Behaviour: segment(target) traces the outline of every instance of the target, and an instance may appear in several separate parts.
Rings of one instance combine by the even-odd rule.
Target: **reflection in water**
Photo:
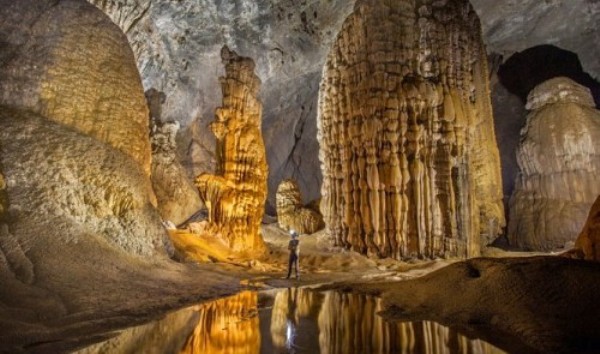
[[[211,354],[215,353],[232,354],[255,354],[259,352],[260,344],[259,319],[256,314],[258,304],[256,292],[245,291],[234,296],[200,305],[198,310],[200,317],[197,325],[189,337],[180,353],[191,354]]]
[[[85,353],[104,353],[106,348],[118,349],[119,353],[186,353],[203,354],[226,353],[321,353],[325,354],[368,353],[437,354],[498,354],[504,352],[481,340],[472,340],[451,329],[432,322],[387,323],[375,313],[381,310],[381,300],[371,296],[334,292],[318,292],[305,289],[293,288],[259,293],[247,291],[231,297],[185,309],[167,316],[163,320],[125,331],[118,337],[85,349]],[[185,326],[186,321],[193,326]]]
[[[380,299],[371,296],[328,291],[321,293],[303,289],[288,289],[279,292],[276,296],[272,312],[271,331],[274,347],[280,352],[301,352],[301,346],[311,348],[309,344],[302,341],[294,342],[299,336],[297,332],[307,329],[311,324],[318,327],[318,349],[322,353],[373,353],[434,354],[488,354],[503,353],[503,351],[481,340],[472,340],[448,328],[433,322],[425,322],[388,323],[375,313],[382,311]],[[317,352],[314,348],[308,352]]]

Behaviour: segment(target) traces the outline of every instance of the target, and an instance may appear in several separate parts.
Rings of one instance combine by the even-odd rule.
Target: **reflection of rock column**
[[[280,291],[276,294],[272,310],[270,331],[274,348],[280,351],[284,351],[290,348],[294,343],[295,332],[301,318],[306,318],[310,316],[314,308],[319,306],[320,293],[308,290],[310,289],[293,288],[289,288]]]
[[[422,322],[390,323],[383,320],[377,313],[382,310],[380,299],[369,296],[345,293],[327,292],[322,304],[318,319],[319,331],[319,338],[321,353],[384,353],[427,354],[472,353],[504,353],[490,344],[477,340],[471,340],[448,328],[433,322]]]
[[[198,324],[190,336],[181,352],[183,354],[240,353],[254,354],[260,352],[260,338],[259,319],[256,315],[258,300],[256,292],[247,291],[233,296],[215,301],[199,306],[200,318]]]
[[[260,128],[261,124],[262,106],[258,99],[260,80],[254,73],[254,63],[251,59],[242,57],[224,47],[221,54],[225,66],[226,76],[220,79],[223,93],[223,106],[217,109],[215,121],[210,126],[217,138],[217,175],[202,174],[195,180],[201,196],[209,212],[209,221],[217,226],[235,251],[260,249],[263,244],[259,231],[264,209],[267,186],[267,169],[265,148]]]
[[[530,112],[527,118],[527,123],[521,132],[521,142],[516,154],[520,170],[515,183],[515,190],[510,200],[509,237],[511,244],[528,250],[546,251],[564,248],[569,243],[574,241],[584,224],[590,208],[600,193],[599,175],[600,171],[600,111],[596,110],[593,98],[589,90],[567,78],[555,78],[539,85],[529,94],[527,108]]]
[[[401,0],[392,2],[381,0],[359,1],[354,12],[346,21],[328,57],[321,84],[319,108],[319,128],[320,156],[324,178],[322,210],[328,230],[336,244],[367,254],[396,257],[473,256],[479,254],[480,240],[485,244],[494,239],[504,224],[499,158],[495,141],[487,75],[487,64],[477,16],[466,0],[446,2]]]

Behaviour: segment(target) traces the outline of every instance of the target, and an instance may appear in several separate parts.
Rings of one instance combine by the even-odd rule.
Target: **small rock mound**
[[[317,203],[311,203],[307,206],[303,206],[301,194],[298,185],[294,180],[288,179],[281,182],[278,188],[276,196],[278,223],[281,228],[287,230],[293,229],[302,234],[312,234],[324,228],[323,217],[317,208]]]

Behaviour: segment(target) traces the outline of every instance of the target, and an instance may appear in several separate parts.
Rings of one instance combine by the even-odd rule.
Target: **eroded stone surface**
[[[358,2],[354,13],[346,21],[328,58],[321,85],[318,123],[323,175],[322,209],[327,227],[336,244],[364,253],[398,258],[478,255],[481,243],[486,244],[495,238],[504,224],[499,158],[495,140],[490,102],[487,63],[477,17],[466,1],[441,2],[380,1]]]
[[[281,0],[181,1],[159,2],[147,0],[90,0],[105,11],[126,33],[133,47],[146,88],[155,87],[167,94],[164,120],[181,122],[179,150],[184,165],[192,175],[215,171],[214,138],[206,127],[221,99],[215,73],[220,70],[219,52],[223,44],[256,61],[258,75],[263,82],[262,99],[264,106],[263,131],[270,168],[268,210],[274,213],[276,188],[284,178],[295,178],[308,201],[319,197],[321,180],[317,158],[316,120],[318,84],[329,47],[354,5],[354,0],[304,1]],[[585,70],[598,79],[600,75],[598,36],[600,3],[587,0],[518,1],[472,0],[472,4],[482,20],[484,40],[489,52],[500,53],[506,58],[515,52],[537,45],[551,43],[577,53],[582,60]]]
[[[203,201],[208,209],[208,222],[216,225],[221,234],[227,239],[230,247],[236,251],[257,250],[264,246],[259,230],[264,211],[267,189],[266,185],[268,172],[265,149],[261,131],[262,106],[258,98],[260,81],[254,72],[255,66],[252,59],[239,56],[224,46],[221,53],[226,75],[220,78],[223,95],[223,105],[217,109],[215,120],[210,124],[217,141],[217,174],[200,174],[195,181]]]
[[[278,188],[276,196],[277,210],[277,220],[280,227],[285,230],[294,230],[301,234],[311,234],[321,230],[324,226],[323,218],[318,208],[314,209],[315,204],[304,206],[298,184],[293,180],[289,179],[281,182]]]
[[[163,219],[179,224],[186,220],[203,206],[196,189],[186,174],[177,157],[177,147],[176,138],[180,125],[178,121],[166,122],[161,121],[161,111],[164,94],[155,90],[149,90],[146,95],[151,114],[151,127],[150,138],[152,150],[152,171],[151,175],[152,183],[158,202],[158,209]]]
[[[527,107],[531,110],[527,118],[527,123],[521,132],[521,142],[516,154],[520,170],[515,183],[515,191],[511,199],[508,234],[511,244],[527,250],[549,251],[569,247],[574,242],[586,219],[589,210],[600,191],[598,176],[600,172],[600,153],[597,142],[600,138],[600,114],[588,89],[567,78],[555,78],[537,86],[529,95]]]
[[[3,0],[0,4],[0,40],[2,47],[0,58],[0,104],[26,109],[91,136],[114,147],[130,156],[141,165],[146,173],[150,174],[150,145],[148,139],[148,111],[141,82],[132,51],[125,36],[108,17],[86,2],[73,0],[49,1],[23,0],[18,2]]]

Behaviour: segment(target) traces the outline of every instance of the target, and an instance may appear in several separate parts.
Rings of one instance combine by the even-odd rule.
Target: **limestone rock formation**
[[[258,98],[260,81],[254,72],[255,65],[251,59],[239,56],[224,46],[221,53],[226,75],[220,79],[223,93],[223,106],[217,109],[215,120],[210,126],[217,139],[217,169],[215,175],[203,174],[197,177],[196,182],[201,197],[209,212],[208,221],[217,226],[223,236],[228,239],[230,247],[236,251],[261,249],[263,242],[260,233],[260,224],[263,216],[267,190],[266,183],[268,172],[261,130],[262,106]]]
[[[131,51],[121,31],[98,9],[82,0],[0,0],[0,241],[0,353],[38,352],[66,352],[90,342],[113,335],[118,326],[147,319],[186,301],[194,302],[235,291],[237,280],[201,267],[196,271],[170,261],[171,245],[154,206],[155,199],[149,176],[150,151],[147,110]]]
[[[134,49],[145,87],[161,88],[167,96],[164,112],[165,120],[181,122],[181,131],[178,137],[184,165],[193,176],[214,169],[214,139],[208,129],[196,129],[207,125],[220,101],[218,83],[213,72],[220,62],[219,51],[224,43],[256,60],[257,72],[263,83],[263,131],[270,171],[269,180],[268,212],[274,214],[276,190],[281,179],[292,177],[298,182],[307,201],[320,197],[321,176],[317,159],[319,147],[316,138],[317,95],[322,69],[331,44],[344,20],[353,9],[355,0],[299,1],[289,0],[167,1],[134,0],[89,0],[108,14],[127,35]],[[586,71],[596,78],[600,77],[600,46],[596,45],[600,27],[600,2],[585,0],[522,1],[470,0],[482,21],[485,42],[489,52],[499,53],[507,57],[512,53],[540,44],[551,43],[579,54]]]
[[[588,212],[600,190],[598,179],[600,171],[600,149],[597,143],[600,138],[600,112],[594,108],[595,104],[588,89],[566,78],[554,78],[539,85],[529,94],[527,108],[530,112],[527,118],[527,123],[521,132],[521,142],[516,154],[520,170],[515,183],[515,192],[511,198],[508,234],[511,244],[526,250],[547,251],[566,248],[574,242],[586,219]]]
[[[177,158],[177,147],[176,138],[180,125],[178,121],[166,122],[161,122],[161,107],[164,94],[155,90],[148,90],[146,94],[151,116],[151,127],[150,138],[152,150],[152,169],[151,173],[152,185],[157,198],[158,209],[163,219],[179,224],[185,221],[202,207],[202,203],[193,184],[187,177],[186,172]]]
[[[575,250],[580,253],[583,259],[593,261],[600,262],[600,195],[591,207],[586,223],[577,240],[575,246]]]
[[[29,110],[95,138],[112,146],[134,158],[149,176],[151,156],[148,135],[148,111],[144,97],[144,93],[132,51],[124,34],[103,14],[85,2],[73,0],[61,0],[58,5],[54,2],[29,0],[16,2],[7,0],[2,2],[0,16],[3,20],[0,26],[2,49],[0,56],[0,104]],[[31,9],[27,14],[15,15],[26,5]],[[72,50],[76,47],[82,50]]]
[[[318,209],[313,209],[314,206],[310,205],[304,206],[302,200],[298,184],[293,179],[288,179],[281,182],[278,188],[276,196],[277,212],[277,220],[280,227],[285,230],[293,229],[302,234],[311,234],[316,232],[324,227],[323,217]]]
[[[337,244],[368,254],[395,258],[453,256],[465,257],[478,255],[481,244],[485,245],[496,237],[504,224],[499,158],[495,142],[489,93],[487,62],[477,17],[467,1],[434,2],[430,1],[378,1],[359,1],[354,12],[346,21],[328,58],[321,83],[318,124],[323,175],[322,210],[328,230]]]

